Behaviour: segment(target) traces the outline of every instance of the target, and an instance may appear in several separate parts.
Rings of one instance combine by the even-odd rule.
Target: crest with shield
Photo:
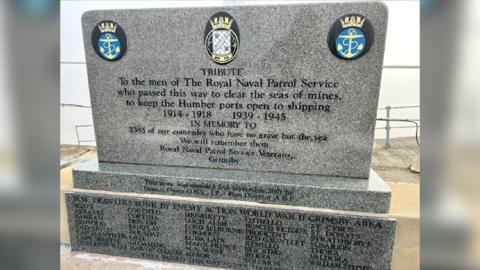
[[[218,12],[211,17],[207,24],[204,37],[205,39],[205,48],[211,60],[218,64],[226,64],[232,61],[235,57],[239,49],[240,37],[237,24],[231,15],[225,12]]]

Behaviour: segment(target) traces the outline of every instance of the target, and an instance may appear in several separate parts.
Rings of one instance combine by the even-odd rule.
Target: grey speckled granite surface
[[[99,161],[109,162],[255,170],[332,176],[368,178],[384,52],[387,21],[386,5],[378,1],[344,2],[292,5],[250,6],[173,9],[116,10],[88,11],[83,15],[82,22],[89,84]],[[376,41],[366,55],[354,61],[341,60],[332,54],[328,48],[327,39],[330,28],[339,17],[353,13],[362,14],[372,23]],[[234,60],[226,65],[219,65],[210,60],[205,48],[204,32],[210,18],[219,11],[229,12],[238,26],[240,41],[238,52]],[[92,31],[102,20],[114,20],[124,30],[128,43],[127,51],[119,61],[107,61],[97,56],[92,45]],[[293,101],[297,104],[330,106],[330,113],[324,109],[307,112],[286,109]],[[241,69],[241,75],[227,76],[204,75],[202,69]],[[180,107],[180,99],[186,102],[215,103],[214,109]],[[339,83],[336,88],[302,87],[302,81]],[[240,87],[235,84],[237,79],[251,81],[263,79],[263,87]],[[296,85],[283,87],[267,87],[267,79],[279,81],[297,81]],[[233,81],[233,85],[220,88],[206,85],[208,79],[215,81]],[[308,94],[338,95],[338,99],[307,99]],[[185,85],[184,78],[191,78],[204,84],[196,87]],[[167,96],[139,96],[140,91],[157,91]],[[176,131],[201,131],[196,135],[172,135]],[[149,86],[148,80],[165,81],[166,86]],[[131,85],[134,77],[147,82],[145,86]],[[164,100],[174,103],[173,108],[160,105]],[[120,76],[129,81],[129,85],[120,85]],[[232,123],[229,128],[207,126]],[[265,94],[265,98],[251,97],[255,92]],[[193,97],[192,92],[205,93],[205,97]],[[234,98],[225,96],[231,90],[238,96]],[[125,90],[132,92],[129,97],[118,93]],[[284,109],[273,108],[276,103],[283,104]],[[178,77],[181,83],[177,86],[171,85]],[[221,105],[233,104],[233,107],[220,109]],[[302,98],[294,98],[293,94],[301,92]],[[245,128],[252,123],[256,125],[255,129]],[[212,97],[212,92],[219,93],[219,98]],[[127,99],[135,105],[126,106]],[[247,138],[247,132],[255,136]],[[220,141],[225,145],[213,144]]]
[[[107,254],[232,269],[273,269],[277,270],[344,269],[385,270],[390,269],[390,265],[395,234],[396,220],[379,216],[363,216],[329,213],[307,208],[287,207],[267,207],[257,204],[217,202],[206,200],[180,200],[174,197],[163,196],[93,193],[80,190],[66,193],[67,209],[70,229],[72,250]]]
[[[359,179],[265,172],[251,172],[247,171],[163,166],[137,165],[109,163],[98,163],[95,159],[73,169],[74,187],[85,189],[170,195],[222,199],[315,207],[355,211],[384,213],[388,212],[390,204],[391,190],[385,182],[371,169],[370,179]]]
[[[388,11],[379,0],[292,5],[247,6],[175,9],[155,9],[87,11],[82,18],[82,23],[91,101],[99,161],[90,161],[73,170],[74,191],[65,193],[72,250],[234,269],[277,270],[308,269],[346,269],[379,270],[390,269],[395,232],[396,220],[383,215],[364,212],[386,213],[389,209],[391,190],[370,167],[384,51]],[[373,45],[365,55],[353,61],[340,60],[330,51],[327,41],[330,29],[340,17],[357,13],[368,19],[375,34]],[[206,51],[209,43],[234,41],[238,44],[236,57],[226,65],[217,65]],[[118,61],[108,61],[101,57],[100,47],[118,42],[126,52]],[[221,11],[234,20],[233,35],[225,24],[222,32],[211,32],[215,14]],[[111,21],[98,29],[99,22]],[[219,50],[234,48],[220,45]]]

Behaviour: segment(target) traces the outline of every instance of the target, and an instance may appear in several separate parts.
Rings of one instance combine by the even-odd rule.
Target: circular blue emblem
[[[117,36],[113,33],[110,33],[106,32],[108,33],[104,33],[99,37],[98,42],[98,48],[100,52],[106,59],[110,60],[114,60],[120,56],[121,48],[121,44]]]
[[[363,33],[360,29],[354,27],[345,29],[340,33],[336,39],[336,48],[337,52],[342,58],[349,59],[353,58],[360,54],[364,50],[366,43],[365,35]]]
[[[127,41],[126,36],[122,28],[116,23],[112,21],[107,20],[101,22],[96,25],[92,32],[92,44],[93,48],[99,57],[105,60],[110,61],[117,61],[121,59],[124,55],[126,51],[127,45]]]
[[[343,60],[354,60],[359,58],[366,54],[374,43],[374,30],[372,25],[368,19],[362,15],[356,14],[349,14],[339,18],[332,26],[328,38],[328,44],[331,51],[335,56]]]

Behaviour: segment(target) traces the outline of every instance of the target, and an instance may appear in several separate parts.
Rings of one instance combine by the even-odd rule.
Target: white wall
[[[81,14],[87,10],[100,9],[145,8],[175,7],[204,6],[213,6],[243,4],[265,4],[286,3],[287,1],[240,1],[236,0],[196,1],[129,1],[107,0],[102,1],[80,0],[61,0],[61,103],[77,104],[86,106],[90,106],[84,51],[81,30]],[[379,107],[419,105],[419,27],[420,17],[418,0],[406,1],[385,1],[389,8],[389,21],[381,91],[380,96]],[[91,110],[87,108],[75,107],[61,107],[61,144],[77,144],[75,126],[92,124]],[[419,109],[393,110],[391,117],[419,119]],[[94,140],[93,128],[79,128],[80,139],[85,140]],[[402,136],[414,136],[415,129],[395,129],[391,132],[393,137]],[[385,134],[385,130],[378,130],[375,135],[381,139]],[[379,117],[384,117],[385,111],[379,110]],[[405,123],[392,123],[392,126],[403,126]],[[378,122],[377,127],[383,127],[386,123]],[[295,3],[312,1],[288,1]]]

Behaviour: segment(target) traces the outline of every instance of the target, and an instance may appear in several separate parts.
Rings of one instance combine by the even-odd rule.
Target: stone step
[[[369,179],[309,175],[266,172],[256,172],[237,170],[198,168],[163,166],[109,163],[100,163],[94,159],[76,167],[73,171],[74,187],[84,189],[154,194],[165,195],[237,200],[285,205],[293,205],[354,211],[384,213],[388,212],[390,205],[391,189],[372,169]]]

